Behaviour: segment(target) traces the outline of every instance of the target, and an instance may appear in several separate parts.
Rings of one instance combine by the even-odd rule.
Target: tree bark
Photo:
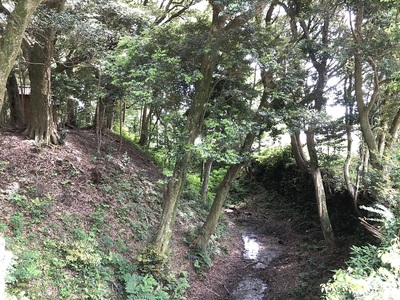
[[[75,127],[78,126],[77,119],[77,113],[76,115],[77,109],[77,103],[76,101],[72,99],[68,99],[67,102],[67,118],[66,123]]]
[[[40,145],[59,144],[59,139],[57,131],[56,122],[53,112],[53,104],[50,93],[51,91],[51,66],[56,38],[56,29],[49,26],[35,33],[35,42],[29,52],[29,73],[31,84],[31,94],[30,117],[25,134],[30,138],[34,139],[36,143]],[[48,0],[44,2],[47,7],[59,13],[64,9],[65,0]]]
[[[379,83],[377,77],[376,70],[374,67],[374,89],[369,102],[365,105],[364,99],[364,95],[362,87],[363,79],[363,68],[361,58],[361,53],[362,49],[356,49],[354,56],[354,80],[355,95],[359,114],[360,128],[366,144],[369,150],[370,162],[372,166],[378,170],[382,170],[382,165],[378,155],[379,149],[369,121],[369,114],[376,100],[379,89]],[[362,41],[362,25],[364,14],[363,4],[359,2],[356,8],[356,15],[354,33],[354,38],[356,45],[360,45]]]
[[[4,32],[0,38],[0,111],[2,107],[8,77],[13,67],[15,61],[19,53],[25,30],[31,20],[32,16],[36,10],[37,7],[43,0],[21,0],[17,2],[15,7],[7,21],[7,23]]]
[[[292,152],[296,162],[296,164],[300,169],[303,173],[309,174],[310,173],[309,166],[304,154],[303,148],[301,144],[300,137],[298,132],[297,132],[290,135]]]
[[[315,193],[317,201],[318,211],[322,230],[325,240],[327,248],[331,251],[336,248],[336,244],[330,220],[326,203],[326,196],[320,169],[319,166],[317,153],[315,145],[315,127],[309,129],[306,133],[307,139],[307,145],[310,157],[310,161],[311,173],[313,180],[315,188]]]
[[[149,132],[150,118],[152,111],[148,109],[147,105],[144,105],[142,112],[141,123],[140,134],[140,138],[138,144],[143,147],[147,145],[148,144]]]
[[[206,203],[207,197],[208,188],[209,184],[209,180],[211,172],[213,162],[213,158],[212,157],[208,157],[205,164],[204,169],[204,174],[202,180],[202,185],[201,189],[200,198],[201,202],[202,202]]]
[[[231,185],[233,181],[237,176],[240,170],[244,163],[238,163],[230,166],[225,175],[217,190],[213,203],[206,220],[200,232],[200,234],[196,240],[196,246],[204,250],[205,250],[212,234],[214,233],[218,224],[219,219],[223,205],[225,202],[229,192]]]
[[[24,118],[23,105],[22,100],[20,96],[18,84],[15,74],[11,74],[8,79],[7,84],[7,89],[8,99],[10,110],[10,123],[14,125],[23,125],[24,123]]]
[[[347,153],[345,161],[343,168],[343,174],[346,186],[347,189],[349,193],[353,200],[353,208],[356,214],[358,214],[358,192],[355,185],[353,185],[353,184],[350,177],[350,167],[352,155],[352,147],[353,143],[352,132],[352,125],[347,124],[346,128],[347,140]]]

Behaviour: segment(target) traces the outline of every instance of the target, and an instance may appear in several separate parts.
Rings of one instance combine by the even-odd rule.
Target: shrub
[[[366,208],[371,212],[378,214],[378,217],[373,220],[382,222],[382,226],[379,227],[381,243],[377,246],[371,244],[360,247],[352,246],[352,256],[348,262],[347,269],[336,270],[331,281],[322,285],[322,290],[327,300],[346,299],[383,299],[388,300],[393,299],[399,299],[400,295],[400,240],[398,234],[400,226],[400,217],[392,213],[381,205],[374,208]]]

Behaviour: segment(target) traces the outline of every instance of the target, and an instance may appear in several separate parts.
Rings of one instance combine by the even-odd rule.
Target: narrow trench
[[[267,299],[268,291],[268,284],[263,279],[266,271],[268,273],[268,268],[272,261],[280,256],[284,250],[283,246],[279,243],[279,239],[275,237],[271,234],[263,231],[263,227],[251,222],[242,222],[239,226],[242,234],[244,249],[242,254],[243,258],[246,262],[246,266],[242,273],[243,276],[233,289],[229,299],[232,300],[258,300]]]

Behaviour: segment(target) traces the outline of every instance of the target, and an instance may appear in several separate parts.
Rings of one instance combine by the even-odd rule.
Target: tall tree
[[[354,47],[349,48],[354,58],[354,90],[359,116],[360,127],[364,139],[369,151],[371,165],[378,170],[383,170],[383,155],[391,146],[396,137],[400,124],[400,107],[397,101],[390,101],[398,97],[397,76],[399,65],[397,58],[400,40],[397,33],[398,29],[397,20],[398,12],[397,1],[368,2],[360,1],[352,1],[349,6],[351,21],[351,31]],[[380,130],[374,130],[377,125]]]
[[[292,36],[292,41],[300,41],[300,45],[302,52],[306,55],[305,59],[309,61],[316,72],[304,80],[305,88],[300,105],[311,109],[311,115],[319,114],[325,110],[327,99],[325,95],[327,83],[331,66],[328,64],[331,60],[331,56],[328,50],[332,44],[331,37],[330,27],[332,20],[335,16],[336,6],[322,1],[315,3],[301,1],[292,3],[289,1],[288,5],[284,5],[286,11],[291,20]],[[330,220],[326,203],[326,194],[322,178],[319,162],[315,136],[320,125],[318,118],[312,117],[308,122],[306,130],[307,143],[307,147],[309,155],[309,163],[305,162],[297,132],[292,136],[291,140],[295,155],[296,160],[303,171],[309,171],[313,180],[321,227],[326,242],[327,248],[331,250],[335,248],[335,240]],[[304,60],[303,65],[308,62]]]
[[[0,17],[5,15],[7,22],[4,28],[0,27],[0,110],[3,104],[5,91],[8,78],[14,64],[15,60],[20,52],[21,45],[25,31],[37,7],[43,0],[21,0],[19,1],[13,1],[15,5],[14,9],[10,12],[7,8],[4,7],[2,1],[0,1]]]
[[[192,155],[191,147],[192,147],[201,130],[212,87],[211,84],[215,68],[218,62],[220,49],[224,42],[224,38],[228,31],[240,28],[256,15],[263,11],[266,5],[266,1],[252,1],[243,6],[243,12],[239,14],[236,6],[233,14],[229,7],[230,1],[225,2],[209,0],[212,10],[212,19],[209,34],[204,46],[205,51],[201,60],[200,72],[202,76],[195,84],[195,93],[191,105],[187,114],[187,118],[184,130],[184,138],[185,151],[177,160],[172,175],[167,184],[164,196],[163,210],[158,229],[155,237],[154,244],[155,249],[162,255],[167,255],[169,250],[169,246],[172,236],[178,203]]]

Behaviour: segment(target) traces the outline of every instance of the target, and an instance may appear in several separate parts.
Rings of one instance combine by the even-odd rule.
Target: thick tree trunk
[[[335,239],[330,220],[326,203],[326,196],[320,169],[319,166],[317,153],[315,145],[315,128],[311,128],[306,132],[307,140],[307,145],[310,157],[310,161],[311,173],[313,180],[315,188],[315,194],[317,202],[319,217],[323,234],[325,239],[326,245],[329,250],[332,250],[336,248],[336,244]]]
[[[31,94],[30,117],[28,125],[25,134],[29,137],[35,139],[37,144],[59,144],[59,139],[56,126],[56,120],[54,120],[53,105],[50,94],[51,88],[51,65],[53,56],[56,37],[56,31],[53,27],[48,27],[35,33],[35,43],[31,49],[29,54],[30,58],[29,73],[31,84]],[[50,9],[60,12],[64,9],[65,0],[48,0],[44,2]]]
[[[20,51],[22,40],[24,36],[25,30],[31,19],[37,7],[43,0],[19,0],[7,21],[5,29],[0,39],[0,111],[2,107],[8,77],[13,67],[15,61]]]
[[[51,74],[50,63],[50,59],[52,51],[52,45],[49,45],[46,39],[41,38],[41,42],[36,43],[30,53],[30,59],[29,72],[31,88],[30,116],[28,122],[28,126],[25,133],[28,137],[34,139],[38,145],[45,144],[58,144],[59,142],[55,124],[53,117],[53,104],[50,97],[50,78]]]
[[[207,195],[209,183],[209,180],[211,172],[213,162],[213,158],[212,157],[208,157],[204,166],[202,180],[202,184],[200,196],[200,200],[205,203],[207,199]]]

